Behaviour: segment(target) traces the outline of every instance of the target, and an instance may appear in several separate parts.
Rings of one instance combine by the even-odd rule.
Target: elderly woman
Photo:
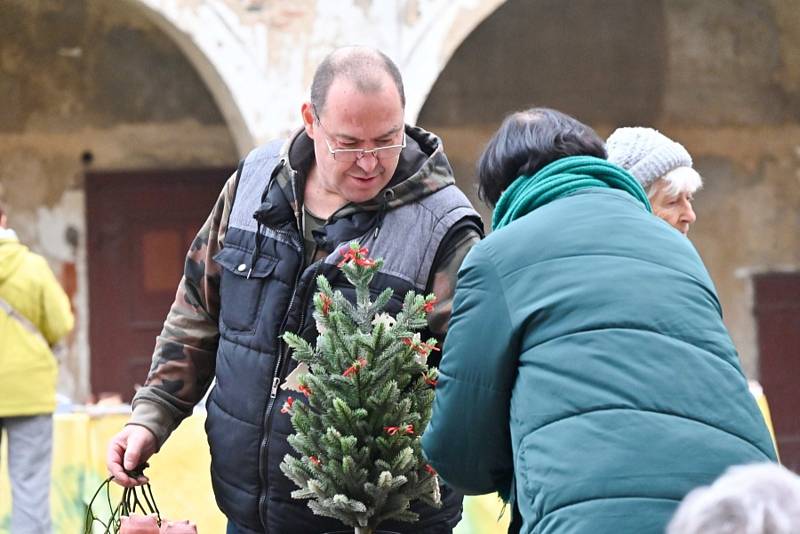
[[[717,295],[707,272],[691,243],[651,214],[645,191],[631,175],[605,160],[604,142],[589,127],[553,109],[536,108],[508,116],[481,156],[478,173],[482,195],[493,207],[494,232],[470,251],[459,272],[451,322],[444,347],[432,419],[421,441],[429,462],[447,482],[471,495],[497,491],[513,504],[512,533],[662,533],[680,500],[694,487],[710,483],[730,465],[776,460],[771,438],[742,373],[737,353],[723,324]]]
[[[624,127],[616,130],[607,140],[608,161],[622,167],[635,177],[646,191],[654,213],[685,235],[696,218],[692,205],[694,193],[702,187],[702,180],[699,174],[693,169],[691,156],[682,145],[670,139],[654,129],[642,127]]]
[[[733,467],[711,485],[695,489],[682,502],[669,525],[667,534],[725,534],[736,533],[759,534],[797,534],[800,530],[800,477],[786,468],[770,463],[764,463]]]

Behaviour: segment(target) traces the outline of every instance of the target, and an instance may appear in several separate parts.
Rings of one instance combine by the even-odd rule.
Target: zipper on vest
[[[267,457],[269,442],[271,435],[271,431],[270,427],[272,410],[277,396],[277,392],[280,382],[280,378],[276,376],[281,365],[282,355],[283,350],[282,343],[279,343],[279,349],[272,381],[270,395],[266,405],[263,417],[264,436],[260,444],[259,461],[258,467],[261,484],[261,493],[259,498],[258,511],[262,526],[266,529],[268,528],[267,519],[264,508],[266,500],[268,488],[267,463]]]
[[[278,343],[277,356],[272,378],[270,395],[266,404],[262,421],[264,431],[264,435],[260,445],[259,460],[259,464],[258,468],[261,482],[261,494],[259,498],[259,515],[263,528],[268,529],[267,520],[264,508],[268,490],[267,459],[268,455],[269,441],[271,437],[271,421],[272,413],[281,380],[280,376],[285,350],[287,347],[280,337]],[[296,293],[296,283],[290,302],[290,309]],[[286,317],[280,330],[283,331]]]
[[[273,371],[270,394],[263,414],[262,421],[264,433],[260,446],[258,467],[261,484],[261,494],[259,498],[258,512],[263,528],[268,529],[267,520],[264,508],[268,490],[267,460],[268,454],[269,442],[271,435],[271,418],[273,409],[281,380],[280,373],[286,345],[279,337],[276,361]],[[296,284],[290,303],[294,300],[294,296],[296,292]],[[283,331],[283,324],[280,330]]]
[[[277,395],[277,391],[280,383],[280,378],[278,377],[274,377],[276,378],[273,378],[270,396],[271,399],[275,399]]]
[[[267,461],[269,441],[271,437],[271,418],[281,379],[284,358],[288,353],[288,347],[280,336],[278,338],[278,346],[276,362],[273,370],[270,395],[266,405],[262,419],[264,434],[260,446],[258,467],[261,484],[261,492],[258,503],[258,511],[260,520],[264,529],[268,529],[265,507],[268,490]],[[300,265],[294,282],[292,293],[286,313],[281,323],[279,333],[284,331],[297,295],[298,286],[305,268],[305,255],[304,238],[300,234],[299,239]]]
[[[289,359],[290,347],[279,337],[278,355],[273,376],[270,398],[268,402],[264,417],[265,436],[261,445],[260,464],[266,465],[267,454],[271,435],[271,420],[274,404],[280,384],[284,377],[286,364]],[[267,488],[266,471],[259,464],[259,470],[262,481],[262,494],[259,499],[259,515],[263,526],[267,529],[266,518],[262,513],[263,505],[266,500]],[[293,306],[296,300],[299,282],[305,269],[300,269],[295,284],[287,311],[279,331],[284,331]],[[301,307],[297,330],[301,332],[304,325],[308,299],[303,297],[300,302]],[[321,264],[317,261],[311,281],[315,281]],[[306,290],[305,296],[313,287],[313,282]]]

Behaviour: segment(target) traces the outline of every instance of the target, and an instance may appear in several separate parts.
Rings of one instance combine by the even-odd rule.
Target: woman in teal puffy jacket
[[[647,197],[633,177],[607,161],[603,141],[587,126],[555,110],[536,108],[509,116],[487,146],[478,166],[482,197],[494,206],[493,233],[470,251],[459,273],[453,312],[444,349],[432,420],[422,439],[426,456],[445,481],[471,495],[497,491],[511,504],[513,533],[662,533],[680,500],[694,487],[711,483],[730,465],[776,460],[770,436],[742,373],[738,356],[723,322],[715,288],[697,252],[684,236],[651,213]]]

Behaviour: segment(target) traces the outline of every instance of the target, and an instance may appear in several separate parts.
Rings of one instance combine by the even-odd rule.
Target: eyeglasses
[[[372,155],[379,160],[390,160],[398,157],[402,151],[406,146],[406,135],[404,131],[401,144],[389,145],[371,149],[355,148],[333,148],[327,138],[331,136],[322,124],[315,110],[314,115],[318,123],[325,134],[326,138],[324,140],[329,151],[334,160],[341,162],[354,162],[362,158],[367,155]]]

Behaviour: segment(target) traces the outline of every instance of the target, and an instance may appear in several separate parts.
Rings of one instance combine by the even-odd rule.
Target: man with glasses
[[[315,280],[320,274],[351,298],[355,294],[337,268],[341,247],[355,239],[385,262],[373,281],[374,290],[395,289],[388,311],[398,312],[406,291],[433,292],[439,299],[429,318],[429,334],[442,339],[447,329],[456,273],[466,253],[482,236],[481,219],[457,187],[437,136],[404,123],[404,88],[398,68],[380,51],[362,47],[346,47],[333,52],[319,65],[312,83],[310,100],[301,106],[303,127],[288,140],[272,142],[249,153],[227,184],[188,254],[183,281],[157,342],[147,383],[135,395],[130,423],[109,444],[107,465],[119,484],[129,487],[144,482],[147,478],[124,473],[147,461],[217,378],[207,402],[207,429],[212,458],[211,473],[217,502],[229,520],[227,533],[312,534],[340,530],[343,525],[332,519],[313,515],[305,501],[290,498],[295,485],[278,470],[285,453],[293,453],[285,438],[292,433],[289,417],[279,412],[289,395],[286,379],[296,365],[279,335],[292,330],[312,342],[317,335],[312,315]],[[442,508],[437,510],[417,502],[411,509],[421,514],[419,523],[388,522],[380,526],[391,531],[429,534],[450,533],[460,518],[461,496],[444,486]]]

